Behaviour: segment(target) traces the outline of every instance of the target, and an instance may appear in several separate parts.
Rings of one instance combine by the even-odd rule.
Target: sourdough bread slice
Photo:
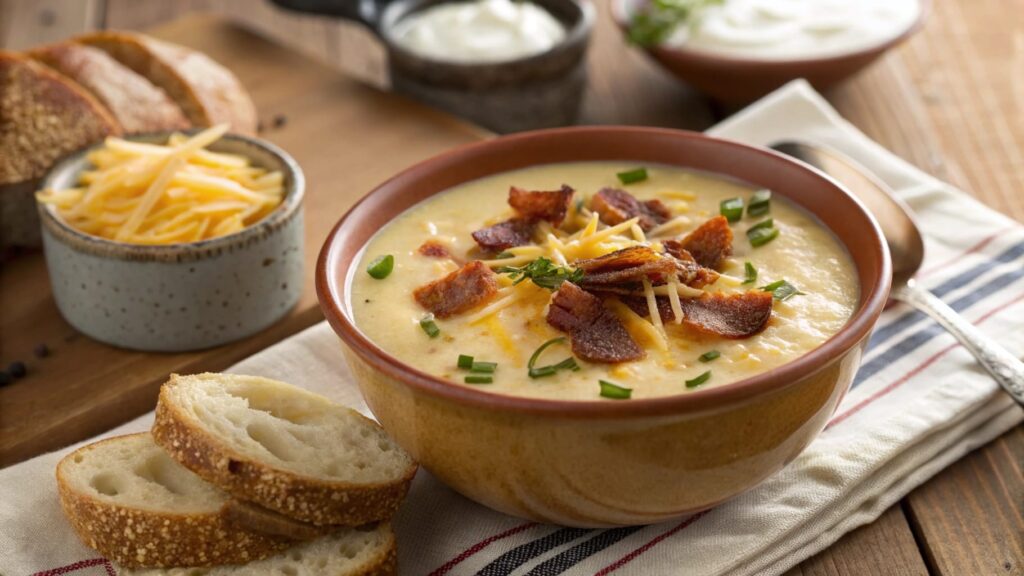
[[[379,425],[355,411],[291,385],[259,377],[221,374],[203,374],[187,376],[173,375],[161,390],[152,433],[156,442],[185,467],[239,499],[249,501],[299,520],[319,525],[341,525],[356,526],[391,518],[406,493],[417,468],[415,462],[387,436]]]
[[[163,90],[180,106],[191,123],[197,126],[209,126],[222,123],[230,124],[233,132],[255,135],[257,124],[255,108],[249,95],[234,74],[204,54],[182,46],[157,40],[141,34],[105,30],[79,37],[75,41],[101,49]]]
[[[222,511],[231,499],[226,493],[205,482],[170,458],[153,440],[149,432],[106,439],[83,447],[68,455],[58,464],[56,474],[61,503],[65,514],[83,542],[119,564],[126,567],[199,566],[242,563],[270,556],[292,545],[294,541],[262,534],[231,523]]]
[[[275,556],[238,566],[223,566],[208,568],[118,569],[120,576],[232,576],[255,575],[316,576],[390,576],[397,573],[396,560],[396,540],[390,527],[386,522],[374,526],[345,529],[313,541],[299,545]]]

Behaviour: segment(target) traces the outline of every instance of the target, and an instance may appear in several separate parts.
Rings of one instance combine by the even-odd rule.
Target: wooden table
[[[1024,95],[1020,83],[1024,73],[1024,9],[1000,0],[937,1],[925,30],[850,82],[826,95],[844,116],[890,150],[1018,220],[1024,221]],[[788,576],[904,574],[979,575],[1024,574],[1024,427],[1018,427],[950,467],[916,490],[872,524],[850,533],[830,548],[792,569]],[[186,370],[224,366],[318,319],[317,313],[308,309],[259,337],[224,349],[215,363],[204,357],[169,355],[157,362],[126,359],[97,345],[87,346],[84,356],[52,362],[65,364],[46,369],[61,385],[39,383],[51,398],[29,397],[28,381],[0,391],[0,466],[93,434],[152,407],[155,387],[169,369]],[[96,27],[140,28],[161,24],[194,9],[228,13],[372,84],[383,81],[381,52],[365,32],[344,24],[284,14],[256,0],[0,0],[0,47],[23,47]],[[591,80],[581,122],[638,124],[704,129],[722,114],[691,90],[675,82],[633,50],[624,46],[607,18],[604,0],[600,0],[601,16],[591,51]],[[51,317],[48,326],[22,326],[17,334],[0,334],[0,364],[25,353],[40,338],[77,339],[61,322],[46,291],[5,291],[0,296],[3,311],[44,308]],[[394,138],[419,138],[423,144],[389,160],[399,166],[442,147],[477,137],[469,127],[453,128],[446,119],[400,103],[396,106],[411,118],[429,118],[428,125],[409,129]],[[47,401],[75,395],[103,395],[114,409],[100,420],[69,408],[61,414],[46,413]],[[98,381],[81,372],[115,358],[124,363],[121,379]],[[39,258],[9,263],[0,273],[0,286],[18,274],[39,274]],[[311,86],[345,95],[365,89],[339,81],[331,88],[313,73],[306,79]],[[351,187],[364,190],[385,175],[379,162],[358,177]],[[431,140],[431,122],[454,134],[443,141]],[[270,137],[292,146],[288,127]],[[262,112],[275,114],[272,89]],[[397,117],[394,127],[407,124]]]

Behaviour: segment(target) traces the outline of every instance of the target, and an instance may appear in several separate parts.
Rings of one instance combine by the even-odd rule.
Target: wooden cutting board
[[[407,100],[360,85],[337,72],[220,19],[209,16],[192,16],[153,30],[152,35],[201,50],[233,70],[250,91],[260,114],[264,137],[291,153],[304,170],[308,184],[305,209],[306,243],[306,285],[300,304],[287,318],[262,333],[233,344],[195,353],[163,354],[133,352],[104,345],[76,332],[61,317],[53,301],[42,253],[26,254],[2,265],[0,275],[0,367],[20,359],[28,365],[28,376],[0,389],[0,468],[104,431],[154,408],[158,388],[170,372],[192,372],[222,369],[263,348],[321,320],[313,283],[314,261],[329,230],[352,203],[395,172],[446,149],[490,136],[484,131]],[[47,358],[34,357],[33,348],[44,343],[52,352]]]

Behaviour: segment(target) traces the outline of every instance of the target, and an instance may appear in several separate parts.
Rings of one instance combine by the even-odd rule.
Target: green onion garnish
[[[751,284],[756,282],[758,275],[758,271],[750,261],[746,261],[744,265],[745,274],[743,284]]]
[[[755,247],[760,247],[774,240],[779,234],[779,230],[776,228],[753,228],[747,231],[747,236],[751,245]]]
[[[540,257],[520,267],[506,266],[495,269],[498,274],[508,274],[514,285],[518,284],[529,278],[536,285],[552,290],[557,290],[565,280],[578,284],[584,277],[584,271],[554,265],[552,261],[544,257]]]
[[[774,228],[774,223],[773,218],[770,217],[766,219],[759,222],[747,229],[748,236],[751,231],[763,229],[769,229]]]
[[[478,362],[474,361],[469,369],[472,373],[480,373],[491,374],[495,372],[497,366],[497,362]]]
[[[528,362],[528,376],[531,378],[539,378],[552,375],[561,370],[569,370],[576,371],[580,369],[574,357],[571,356],[555,364],[539,367],[534,367],[537,361],[544,350],[550,346],[559,343],[565,343],[566,337],[558,337],[547,341],[540,346],[531,356]]]
[[[772,293],[773,298],[779,301],[784,301],[795,295],[804,295],[804,293],[785,280],[779,280],[758,288],[763,291]]]
[[[599,380],[600,390],[600,396],[612,399],[627,399],[631,398],[632,388],[626,388],[604,380]]]
[[[495,256],[494,259],[508,259],[513,258],[516,256],[514,254],[508,251],[503,251]]]
[[[770,190],[766,189],[762,189],[757,191],[750,197],[747,210],[748,216],[759,216],[768,213],[770,210],[770,202],[772,194]]]
[[[727,218],[728,222],[733,223],[738,222],[742,217],[743,213],[744,203],[742,198],[737,197],[724,200],[720,202],[720,215],[721,215]]]
[[[648,176],[646,168],[641,167],[631,170],[617,173],[618,178],[622,184],[629,184],[646,180]]]
[[[460,354],[457,361],[457,367],[461,369],[469,369],[473,366],[474,359],[472,356]]]
[[[493,384],[493,377],[489,375],[469,375],[464,378],[464,382],[468,384]]]
[[[423,330],[430,338],[434,338],[440,334],[440,329],[434,321],[434,318],[432,314],[428,314],[419,321],[420,326]]]
[[[392,272],[394,265],[394,257],[389,254],[387,255],[379,256],[370,263],[366,270],[369,275],[376,279],[384,279]]]
[[[705,372],[693,379],[684,381],[687,388],[694,388],[699,386],[703,384],[709,380],[711,376],[711,370]]]
[[[720,357],[720,352],[716,350],[711,350],[701,355],[699,358],[700,361],[706,363],[714,360]]]

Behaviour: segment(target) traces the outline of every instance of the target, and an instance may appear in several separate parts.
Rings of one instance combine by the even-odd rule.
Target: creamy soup
[[[377,233],[366,246],[349,279],[349,301],[357,326],[384,350],[408,364],[454,383],[509,395],[556,399],[645,398],[682,394],[734,382],[792,361],[823,343],[847,322],[859,298],[854,266],[841,245],[819,222],[784,198],[724,177],[663,166],[597,162],[544,165],[500,174],[456,186],[408,209]],[[533,377],[529,369],[531,356],[546,342],[551,342],[533,363]],[[710,240],[731,232],[732,240],[726,247]],[[510,186],[519,188],[519,201],[513,209]],[[556,206],[551,217],[537,216],[546,209]]]

